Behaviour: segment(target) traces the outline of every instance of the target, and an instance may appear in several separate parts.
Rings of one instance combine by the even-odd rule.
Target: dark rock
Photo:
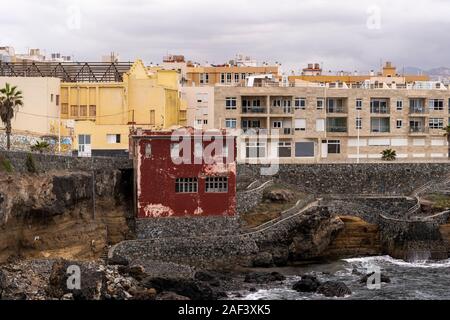
[[[360,283],[367,283],[368,278],[375,274],[375,272],[373,272],[365,275],[360,279]],[[380,277],[381,283],[390,283],[391,281],[391,280],[388,276],[381,274]]]
[[[351,290],[342,282],[328,281],[318,286],[316,293],[322,294],[327,297],[344,297],[344,296],[352,294]]]
[[[215,275],[212,274],[212,273],[205,271],[199,271],[195,273],[194,277],[196,280],[208,282],[213,281],[217,280],[216,279]]]
[[[157,293],[155,289],[151,288],[145,288],[137,287],[139,288],[134,288],[128,292],[134,297],[131,299],[136,300],[155,300],[157,295]]]
[[[251,272],[245,276],[245,278],[244,282],[249,283],[266,283],[285,280],[285,276],[277,272],[265,273],[267,272]]]
[[[130,267],[129,266],[128,274],[135,279],[139,281],[140,281],[147,277],[148,276],[143,266],[138,265],[134,265]]]
[[[316,292],[316,291],[321,284],[321,283],[317,278],[313,276],[306,275],[301,277],[301,280],[297,281],[293,286],[293,290],[295,290],[299,292]]]
[[[335,238],[339,231],[343,229],[344,224],[340,218],[332,216],[326,207],[322,207],[313,215],[308,216],[303,224],[299,226],[296,235],[292,238],[292,242],[289,247],[290,257],[295,261],[299,261],[307,259],[313,259],[321,256]]]
[[[214,273],[205,271],[199,271],[195,273],[194,278],[195,279],[199,281],[207,282],[210,286],[215,287],[220,287],[221,285],[221,283]]]
[[[279,248],[274,248],[272,251],[272,255],[273,263],[277,266],[285,266],[288,264],[289,260],[289,251],[287,247],[277,247]]]
[[[104,271],[99,271],[94,267],[89,266],[88,264],[63,260],[59,260],[53,264],[47,288],[47,294],[51,297],[61,299],[65,294],[72,293],[74,300],[99,300],[103,298],[106,291],[106,277]],[[80,288],[69,289],[68,286],[68,278],[70,283],[72,283],[69,278],[72,274],[67,273],[70,266],[78,266],[80,269]]]
[[[249,288],[249,292],[255,292],[258,290],[254,287],[250,287],[252,288]]]
[[[108,258],[107,263],[110,265],[114,265],[127,266],[129,265],[129,261],[125,258],[121,256],[117,255],[115,255],[111,258]]]
[[[272,202],[285,202],[292,201],[294,197],[294,193],[292,191],[285,189],[274,189],[264,194],[264,199],[266,199]]]
[[[352,273],[354,275],[362,275],[362,273],[355,268],[353,268]]]
[[[257,254],[253,261],[253,266],[256,267],[260,267],[267,268],[273,266],[273,261],[272,254],[268,252],[261,252]]]
[[[207,283],[190,279],[164,278],[153,278],[149,277],[144,279],[141,283],[144,287],[149,288],[154,288],[158,293],[165,292],[173,292],[179,295],[185,296],[193,300],[217,300],[220,294],[212,289]]]
[[[2,296],[4,291],[7,287],[7,278],[4,272],[0,268],[0,299]]]
[[[190,298],[182,295],[177,294],[173,292],[163,292],[159,294],[158,294],[156,298],[156,300],[168,300],[177,301],[186,300],[190,300]]]
[[[130,270],[130,267],[128,266],[123,265],[119,265],[117,269],[120,274],[123,275],[128,275]]]

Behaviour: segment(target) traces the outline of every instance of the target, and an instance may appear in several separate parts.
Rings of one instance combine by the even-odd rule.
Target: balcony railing
[[[418,127],[420,126],[410,126],[409,128],[409,132],[412,133],[428,133],[429,131],[429,127],[422,126]]]
[[[242,109],[242,113],[255,113],[262,114],[266,113],[266,108],[264,107],[243,107]]]
[[[293,110],[295,110],[291,107],[271,107],[270,109],[270,113],[273,114],[293,114]]]
[[[410,107],[409,112],[409,114],[424,114],[428,112],[428,107],[427,109],[424,105],[423,107]]]
[[[347,108],[343,106],[331,107],[328,106],[326,110],[328,114],[329,113],[347,113]]]
[[[268,135],[269,130],[266,128],[244,128],[246,127],[242,128],[244,134],[247,135]]]
[[[343,133],[347,132],[347,127],[345,126],[327,126],[327,132],[332,132]]]

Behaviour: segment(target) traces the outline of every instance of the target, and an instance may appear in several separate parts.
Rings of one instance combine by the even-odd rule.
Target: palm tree
[[[446,136],[448,145],[448,156],[450,159],[450,124],[448,125],[446,125],[448,126],[442,129],[445,131],[444,136]]]
[[[382,160],[388,161],[392,161],[396,159],[396,151],[391,149],[386,149],[381,152],[382,156]]]
[[[40,141],[42,142],[36,142],[36,144],[30,147],[31,151],[38,152],[42,154],[44,151],[48,151],[50,147],[50,145],[49,143],[45,141]]]
[[[22,92],[19,90],[17,90],[17,86],[12,86],[8,83],[6,83],[4,88],[0,89],[0,119],[4,124],[6,128],[7,144],[7,150],[10,150],[10,137],[12,129],[11,121],[14,117],[18,107],[23,105],[23,101]]]

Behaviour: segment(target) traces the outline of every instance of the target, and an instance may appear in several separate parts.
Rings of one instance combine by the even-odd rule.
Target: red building
[[[218,130],[207,132],[196,130],[192,128],[185,128],[175,131],[155,131],[138,129],[131,133],[130,140],[135,169],[137,216],[141,218],[182,216],[230,216],[236,214],[236,138]]]

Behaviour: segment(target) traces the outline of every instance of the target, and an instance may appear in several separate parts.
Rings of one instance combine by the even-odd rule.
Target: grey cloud
[[[148,62],[158,62],[166,52],[186,54],[187,58],[199,61],[224,62],[239,52],[251,55],[260,60],[283,63],[283,70],[299,69],[308,62],[323,62],[327,70],[366,70],[378,68],[380,59],[391,59],[398,67],[411,65],[427,68],[450,64],[447,57],[450,44],[448,33],[449,23],[450,3],[444,0],[416,1],[358,0],[335,1],[329,0],[283,1],[253,0],[193,0],[189,1],[179,0],[114,0],[84,0],[40,1],[24,0],[8,1],[0,0],[9,12],[0,21],[0,29],[5,30],[0,37],[1,43],[24,51],[27,47],[38,47],[73,55],[80,60],[97,60],[103,54],[113,51],[118,51],[123,59],[132,60],[139,57]],[[78,31],[67,28],[68,6],[78,6],[81,13],[81,27]],[[367,28],[368,8],[375,5],[380,9],[381,29],[372,30]]]

